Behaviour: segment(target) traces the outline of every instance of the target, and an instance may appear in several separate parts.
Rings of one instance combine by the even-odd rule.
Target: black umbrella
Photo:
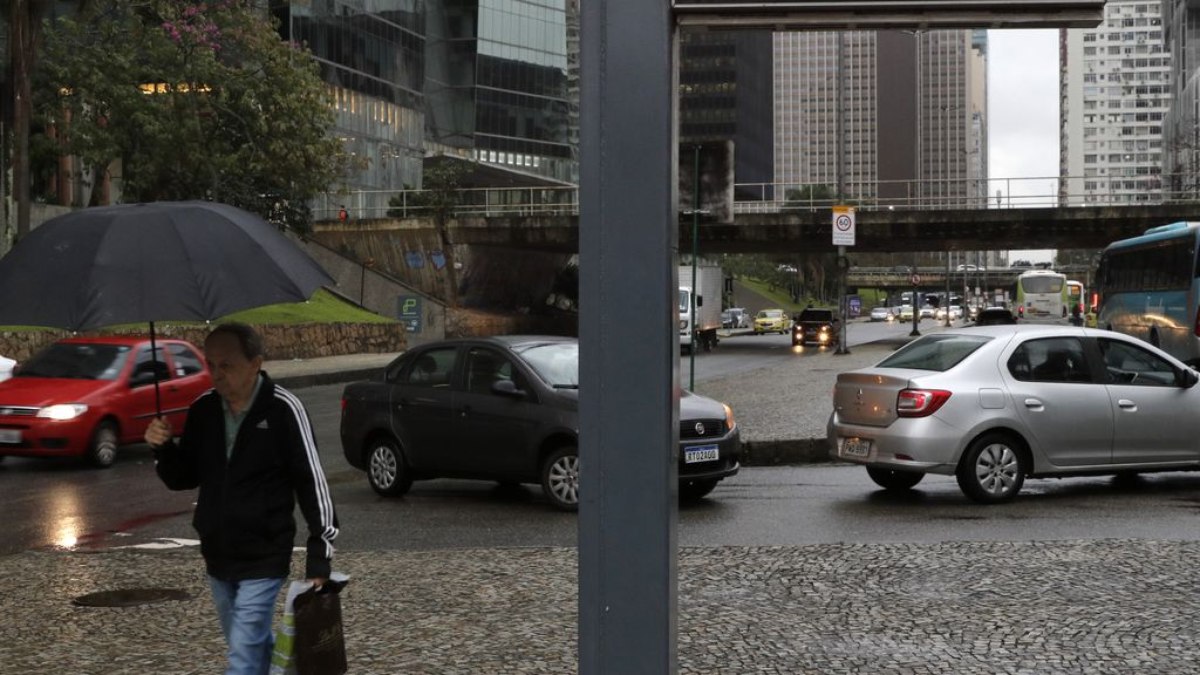
[[[0,325],[48,326],[78,331],[119,324],[148,322],[153,346],[155,321],[209,321],[243,309],[279,303],[306,301],[320,286],[333,283],[333,279],[299,247],[257,215],[220,203],[193,201],[123,205],[83,209],[48,220],[25,237],[0,262]]]

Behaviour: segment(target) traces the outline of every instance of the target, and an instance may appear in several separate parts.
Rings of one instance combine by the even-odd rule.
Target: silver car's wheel
[[[380,438],[372,441],[368,447],[367,467],[368,481],[374,491],[380,495],[391,497],[403,495],[411,488],[412,479],[398,445],[392,439]]]
[[[574,510],[578,509],[579,491],[579,460],[577,448],[573,446],[564,446],[551,453],[543,463],[541,483],[545,493],[555,507],[564,510]]]
[[[1010,500],[1020,491],[1027,471],[1022,454],[1010,437],[1002,434],[985,434],[972,443],[965,453],[956,473],[957,481],[964,494],[973,500],[982,503],[998,503]]]

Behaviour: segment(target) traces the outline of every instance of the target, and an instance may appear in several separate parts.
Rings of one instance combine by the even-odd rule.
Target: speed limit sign
[[[834,206],[832,210],[832,244],[836,246],[855,246],[855,213],[853,207],[845,206]]]

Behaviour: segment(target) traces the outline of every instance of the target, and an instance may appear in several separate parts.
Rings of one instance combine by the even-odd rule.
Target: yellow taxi
[[[787,334],[791,328],[791,320],[783,309],[772,308],[759,311],[754,320],[753,328],[755,334],[760,334],[770,332],[778,332],[782,334]]]

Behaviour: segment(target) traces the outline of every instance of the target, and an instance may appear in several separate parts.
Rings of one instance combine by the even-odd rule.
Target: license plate
[[[0,443],[5,444],[19,444],[22,439],[21,430],[0,429]]]
[[[711,446],[704,446],[685,450],[685,464],[704,462],[719,460],[719,446],[713,445]]]
[[[843,456],[859,457],[865,458],[869,456],[872,441],[858,438],[843,438],[842,453]]]

